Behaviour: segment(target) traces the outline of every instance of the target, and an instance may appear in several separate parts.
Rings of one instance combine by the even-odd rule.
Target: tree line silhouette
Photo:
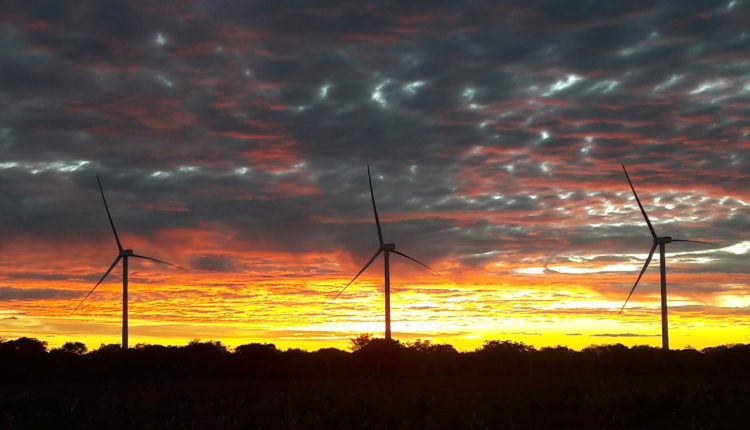
[[[675,376],[694,374],[739,377],[750,377],[750,344],[739,344],[705,348],[701,350],[689,349],[665,351],[655,347],[614,344],[591,346],[578,351],[563,346],[536,348],[526,344],[512,341],[490,340],[474,351],[460,352],[450,345],[421,340],[408,343],[372,337],[369,333],[351,338],[350,352],[334,348],[325,348],[312,352],[294,348],[283,351],[269,343],[252,343],[241,345],[231,350],[219,341],[193,341],[185,346],[140,345],[123,351],[119,344],[104,344],[90,352],[82,342],[68,342],[58,348],[48,349],[46,342],[26,337],[10,340],[0,340],[0,366],[9,371],[4,380],[12,382],[35,381],[90,381],[200,379],[247,377],[254,378],[325,378],[387,376],[403,377],[449,375],[466,377],[543,376],[562,376],[574,378],[605,376]]]

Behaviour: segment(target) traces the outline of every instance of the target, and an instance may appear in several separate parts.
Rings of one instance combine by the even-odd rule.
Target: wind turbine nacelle
[[[134,251],[129,249],[124,249],[120,251],[120,255],[121,257],[125,257],[134,255]]]
[[[381,245],[380,249],[383,251],[393,251],[396,249],[396,245],[393,243],[385,243]]]
[[[664,236],[666,237],[661,237],[657,238],[657,243],[661,243],[665,244],[670,243],[673,241],[672,237],[668,236]]]

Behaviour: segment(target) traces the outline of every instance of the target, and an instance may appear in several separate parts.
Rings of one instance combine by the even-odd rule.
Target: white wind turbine
[[[115,238],[118,250],[118,254],[111,265],[100,279],[90,291],[85,296],[71,313],[71,316],[105,279],[121,259],[122,261],[123,308],[122,319],[122,350],[128,349],[128,259],[131,257],[144,259],[179,268],[178,266],[158,259],[137,254],[131,249],[124,249],[112,219],[102,187],[100,179],[97,174],[97,179],[100,191],[112,230]]]
[[[378,249],[370,259],[354,277],[332,300],[332,301],[339,297],[373,262],[382,252],[384,259],[384,282],[385,304],[385,336],[386,340],[391,340],[390,288],[390,254],[393,253],[412,261],[434,272],[434,270],[425,264],[404,253],[397,251],[395,243],[385,243],[383,237],[373,191],[369,165],[367,166],[368,178],[375,221],[378,233],[379,245]]]

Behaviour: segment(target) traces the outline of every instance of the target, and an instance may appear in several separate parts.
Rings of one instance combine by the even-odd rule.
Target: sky
[[[130,343],[184,344],[194,339],[219,340],[230,346],[265,341],[286,348],[346,347],[354,334],[383,332],[383,263],[380,259],[335,301],[331,300],[379,247],[366,178],[369,163],[385,241],[434,268],[437,274],[392,255],[392,312],[394,337],[407,342],[420,338],[471,350],[489,339],[512,340],[540,347],[559,344],[579,349],[592,344],[661,345],[658,258],[652,263],[623,313],[619,313],[653,242],[621,169],[624,162],[658,234],[714,244],[669,243],[667,259],[671,345],[679,348],[750,342],[750,193],[747,188],[750,171],[750,1],[619,1],[317,2],[306,1],[50,2],[8,1],[0,12],[0,337],[33,336],[55,345],[80,340],[92,347],[120,341],[122,274],[119,265],[74,314],[70,313],[118,255],[96,181],[100,177],[124,247],[181,266],[181,270],[143,260],[130,261]]]

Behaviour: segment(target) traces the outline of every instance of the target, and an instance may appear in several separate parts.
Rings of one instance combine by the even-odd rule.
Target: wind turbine
[[[121,259],[122,261],[123,307],[122,320],[122,350],[128,349],[128,259],[131,257],[144,259],[178,268],[176,265],[154,258],[136,254],[132,249],[125,249],[122,245],[111,216],[103,191],[100,179],[97,174],[97,180],[103,201],[116,242],[118,249],[118,254],[108,269],[96,284],[86,295],[71,313],[71,316],[105,279]]]
[[[667,288],[666,279],[666,264],[665,260],[666,244],[673,242],[690,242],[711,245],[710,243],[692,240],[680,239],[674,239],[669,236],[658,236],[655,231],[639,198],[635,190],[632,182],[624,165],[622,164],[623,170],[640,209],[642,213],[653,239],[653,244],[649,254],[628,296],[619,313],[621,314],[652,259],[654,253],[657,246],[659,247],[660,257],[661,293],[662,344],[662,350],[669,350],[668,325]]]
[[[390,292],[390,253],[396,254],[414,262],[434,272],[434,270],[425,264],[404,253],[397,251],[395,243],[384,243],[380,222],[375,202],[370,172],[369,164],[367,167],[369,184],[376,226],[377,228],[379,243],[379,247],[370,259],[354,277],[331,301],[332,302],[342,294],[373,262],[383,252],[384,260],[384,277],[385,309],[385,336],[386,340],[391,340]]]

